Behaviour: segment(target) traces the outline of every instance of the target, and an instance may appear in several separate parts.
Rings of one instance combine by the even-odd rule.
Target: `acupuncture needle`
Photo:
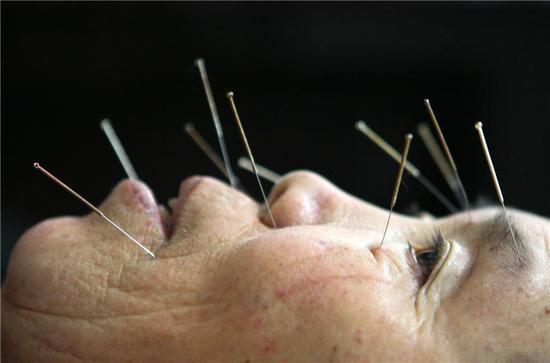
[[[104,132],[115,153],[126,173],[129,179],[134,180],[140,180],[126,153],[109,119],[105,118],[100,122],[100,126]]]
[[[268,168],[257,163],[255,163],[258,174],[263,178],[275,184],[282,178],[282,176],[273,171]],[[245,170],[250,171],[248,172],[254,173],[253,165],[249,158],[243,156],[238,159],[238,166]]]
[[[463,197],[458,200],[464,210],[465,208],[468,212],[470,211],[468,197],[460,177],[458,171],[456,164],[450,152],[450,150],[447,144],[436,117],[431,106],[429,99],[424,99],[424,103],[428,111],[430,118],[435,129],[440,142],[442,146],[448,161],[453,171],[455,178],[457,184],[460,191],[460,195]]]
[[[402,178],[403,172],[405,168],[408,154],[411,142],[413,138],[413,134],[406,134],[400,164],[394,186],[393,190],[392,195],[388,217],[385,227],[383,235],[379,247],[382,247],[388,228],[393,211],[394,207],[396,203],[399,190]]]
[[[222,127],[212,92],[207,73],[204,60],[201,58],[195,59],[195,65],[198,67],[205,92],[213,121],[216,131],[219,144],[223,159],[226,172],[225,174],[228,178],[231,186],[236,189],[239,189],[239,183],[237,178],[232,169],[228,153],[226,146]]]
[[[184,127],[185,131],[199,147],[222,173],[229,179],[229,176],[225,167],[223,161],[220,157],[212,148],[195,128],[192,123],[186,123]]]
[[[105,215],[102,211],[97,208],[87,200],[64,183],[40,165],[39,163],[35,162],[33,166],[53,181],[75,197],[115,228],[133,242],[137,245],[144,251],[152,257],[155,258],[155,254],[152,252],[123,229]]]
[[[431,131],[428,125],[424,123],[420,123],[417,127],[417,130],[422,140],[429,152],[432,158],[436,164],[450,188],[455,195],[456,199],[460,201],[461,197],[462,198],[460,190],[457,183],[450,165],[445,158],[442,150],[436,141],[434,136]]]
[[[239,129],[242,140],[247,154],[252,164],[252,167],[255,175],[263,198],[274,228],[277,228],[275,220],[271,211],[271,209],[260,179],[257,167],[254,159],[247,139],[234,101],[234,92],[227,92],[226,95],[229,101],[232,110],[234,115],[235,120]]]
[[[405,164],[405,169],[416,179],[452,213],[456,212],[457,208],[445,197],[443,193],[436,188],[427,178],[422,175],[419,169],[407,160]],[[361,132],[375,144],[379,147],[398,163],[401,161],[402,155],[377,134],[369,127],[368,127],[364,121],[357,121],[355,125],[356,129]]]
[[[514,242],[517,252],[519,249],[515,235],[513,231],[511,223],[505,205],[504,199],[497,176],[483,131],[483,126],[482,122],[477,122],[475,125],[475,129],[477,130],[479,137],[485,156],[496,192],[499,201],[502,207],[504,215],[506,219],[510,233]]]

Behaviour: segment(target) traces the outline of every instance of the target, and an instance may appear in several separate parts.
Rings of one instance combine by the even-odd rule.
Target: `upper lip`
[[[172,211],[171,219],[172,231],[174,231],[178,226],[179,215],[180,215],[182,209],[192,193],[200,183],[203,177],[199,176],[194,176],[186,178],[180,185],[178,198],[173,198],[169,201],[169,205]]]

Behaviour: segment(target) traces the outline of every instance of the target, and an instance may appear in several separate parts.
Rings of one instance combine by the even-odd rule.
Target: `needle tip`
[[[478,130],[479,130],[481,129],[483,125],[482,122],[478,122],[475,124],[475,128]]]
[[[38,162],[34,162],[33,164],[34,168],[38,169],[39,167],[40,169],[40,164]]]
[[[429,105],[430,103],[429,99],[425,98],[427,99],[424,99],[424,103],[425,105]]]
[[[204,59],[202,58],[197,58],[194,62],[194,64],[198,67],[199,65],[204,63]]]
[[[413,135],[410,133],[405,135],[405,140],[411,140],[413,139]]]
[[[230,98],[234,96],[234,93],[231,91],[230,91],[226,93],[226,95],[229,99]]]
[[[361,129],[365,127],[366,125],[364,121],[360,120],[355,123],[355,128],[357,129]]]

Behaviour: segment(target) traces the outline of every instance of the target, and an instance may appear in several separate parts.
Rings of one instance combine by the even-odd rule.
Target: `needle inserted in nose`
[[[405,169],[406,162],[410,146],[413,136],[412,134],[408,134],[405,136],[405,140],[402,154],[399,168],[397,176],[395,182],[393,190],[388,218],[385,227],[381,242],[380,243],[380,247],[382,246],[386,235],[392,214],[397,198],[399,190],[404,169]]]
[[[132,241],[153,258],[156,255],[130,235],[123,229],[106,216],[102,211],[97,208],[87,200],[64,183],[48,171],[42,167],[36,161],[33,166],[40,171],[53,181],[71,194],[79,200],[106,221]]]
[[[272,222],[274,228],[277,228],[275,220],[271,211],[271,209],[260,179],[257,167],[254,160],[251,150],[244,131],[237,109],[234,100],[234,92],[227,92],[226,96],[227,96],[235,118],[235,120],[239,129],[244,146],[252,165],[253,170],[256,176],[257,181],[263,198],[266,204],[267,209]]]
[[[424,99],[424,103],[428,111],[430,118],[435,129],[440,142],[442,146],[448,161],[453,171],[458,188],[462,197],[459,201],[463,209],[470,210],[469,205],[468,197],[464,188],[463,184],[459,175],[458,170],[449,148],[447,144],[438,122],[436,118],[430,103],[429,99]]]
[[[217,135],[226,171],[226,174],[232,187],[238,190],[238,180],[233,172],[225,143],[223,131],[212,92],[209,82],[203,58],[195,59],[195,65],[198,67],[208,102]]]
[[[483,125],[480,121],[475,124],[476,131],[477,130],[486,160],[489,167],[490,172],[495,189],[500,203],[503,209],[504,215],[506,219],[510,233],[514,242],[517,252],[519,250],[515,235],[513,231],[509,217],[505,206],[504,199],[500,186],[493,163],[489,151],[484,134],[483,129]]]
[[[116,134],[109,119],[103,119],[100,124],[100,126],[104,132],[108,139],[119,160],[127,175],[131,180],[140,180],[128,157],[119,139]]]
[[[267,168],[257,163],[256,162],[257,173],[263,178],[275,184],[280,180],[282,176]],[[239,167],[252,173],[254,173],[253,165],[249,158],[243,156],[238,159],[238,163]]]
[[[424,177],[418,169],[410,162],[406,160],[405,169],[416,179],[445,206],[453,213],[457,211],[457,208],[445,197],[443,193],[436,188],[428,179]],[[369,127],[368,127],[364,121],[357,121],[355,125],[356,129],[360,131],[398,163],[401,162],[402,155],[377,134]]]

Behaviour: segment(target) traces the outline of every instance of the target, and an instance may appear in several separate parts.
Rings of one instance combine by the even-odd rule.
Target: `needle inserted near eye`
[[[280,180],[282,176],[267,168],[255,162],[257,173],[263,178],[275,184]],[[254,173],[253,165],[249,158],[243,156],[238,159],[238,163],[239,167],[252,173]]]
[[[456,182],[457,187],[459,190],[462,197],[458,200],[464,210],[470,211],[468,197],[464,188],[463,184],[459,175],[458,170],[449,148],[447,144],[438,122],[436,118],[430,103],[429,99],[424,99],[424,103],[428,111],[430,118],[435,129],[440,142],[442,146],[448,161],[453,171]]]
[[[445,197],[443,193],[436,188],[428,179],[424,177],[418,169],[410,162],[406,160],[405,169],[444,205],[453,213],[457,211],[457,208]],[[355,125],[356,129],[361,132],[375,144],[379,147],[398,163],[401,162],[402,155],[377,134],[369,127],[368,127],[364,121],[357,121]]]
[[[53,181],[71,194],[79,200],[106,221],[137,245],[154,259],[156,255],[130,235],[123,229],[106,216],[102,211],[97,208],[87,200],[64,183],[48,171],[42,167],[39,163],[35,162],[33,166]]]
[[[511,235],[515,245],[517,252],[519,250],[515,235],[505,206],[504,199],[499,183],[489,150],[486,141],[482,127],[483,127],[482,121],[475,124],[475,129],[477,130],[486,160],[489,167],[490,172],[497,196],[502,207],[508,225],[509,231]]]
[[[104,132],[117,156],[129,179],[134,180],[140,180],[128,157],[109,119],[103,119],[100,124],[100,126]]]
[[[229,101],[231,107],[238,127],[243,141],[244,146],[252,165],[253,170],[255,175],[263,198],[266,204],[266,207],[272,222],[274,228],[277,228],[276,223],[271,210],[268,200],[264,191],[254,159],[248,142],[240,119],[234,100],[234,92],[227,92],[226,95]]]
[[[405,169],[408,154],[411,142],[413,138],[412,134],[405,135],[405,140],[402,154],[399,168],[397,176],[393,190],[388,218],[385,227],[381,242],[380,243],[380,247],[382,247],[388,228],[394,207],[395,206],[399,190],[404,169]]]
[[[203,58],[195,59],[195,64],[199,70],[205,92],[216,131],[226,171],[226,175],[228,178],[231,186],[236,189],[239,189],[239,181],[232,169],[225,142],[223,131],[212,92],[209,82]]]

